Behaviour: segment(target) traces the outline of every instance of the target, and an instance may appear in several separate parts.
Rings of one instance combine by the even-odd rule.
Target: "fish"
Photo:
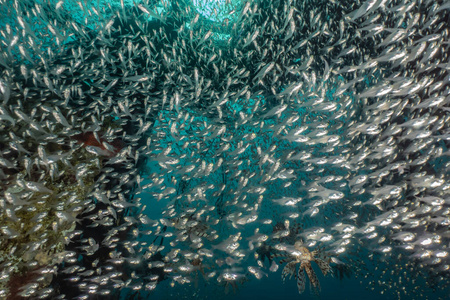
[[[112,2],[105,6],[81,3],[71,6],[64,0],[51,3],[33,3],[26,1],[0,1],[0,11],[6,12],[8,22],[0,25],[0,38],[5,49],[0,55],[0,177],[3,183],[0,192],[1,242],[7,246],[0,256],[13,257],[0,268],[9,289],[0,287],[2,297],[28,296],[33,298],[134,296],[147,290],[157,293],[165,286],[174,294],[182,289],[203,292],[194,288],[199,278],[228,292],[252,281],[279,275],[279,254],[303,258],[298,267],[298,291],[305,290],[304,271],[310,278],[315,294],[320,292],[318,281],[308,264],[314,255],[325,276],[331,268],[337,277],[359,277],[372,289],[390,297],[424,298],[429,283],[446,276],[448,261],[448,149],[448,38],[446,21],[450,12],[446,3],[374,0],[355,2],[278,1],[205,3],[174,1]],[[444,298],[448,283],[441,279],[434,296]],[[282,278],[295,273],[295,263],[281,270]],[[332,257],[319,257],[321,245]],[[19,282],[17,270],[24,270],[23,282]],[[328,282],[322,282],[322,290],[329,289]]]

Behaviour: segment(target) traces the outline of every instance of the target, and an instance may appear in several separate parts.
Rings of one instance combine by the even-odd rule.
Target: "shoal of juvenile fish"
[[[450,232],[450,73],[450,1],[404,0],[386,1],[282,0],[227,3],[221,7],[227,18],[211,23],[190,1],[146,1],[101,5],[96,1],[56,1],[0,0],[0,26],[0,298],[109,299],[125,295],[146,298],[169,286],[182,297],[181,287],[191,287],[189,297],[200,297],[203,291],[237,292],[247,281],[276,276],[297,281],[298,293],[304,293],[308,281],[313,294],[327,289],[325,276],[345,281],[345,277],[356,278],[376,292],[404,299],[448,297],[450,260],[449,254]]]

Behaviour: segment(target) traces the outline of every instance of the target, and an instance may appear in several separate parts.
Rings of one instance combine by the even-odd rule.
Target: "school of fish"
[[[167,288],[179,298],[200,298],[211,289],[236,294],[247,282],[275,276],[284,280],[294,276],[300,295],[308,289],[317,295],[327,289],[327,281],[355,278],[372,291],[398,299],[443,299],[449,296],[450,282],[450,0],[286,0],[220,1],[207,7],[209,1],[187,0],[96,1],[92,0],[0,0],[0,299],[146,299]]]

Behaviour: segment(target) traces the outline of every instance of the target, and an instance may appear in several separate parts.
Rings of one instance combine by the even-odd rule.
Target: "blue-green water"
[[[448,2],[404,1],[186,1],[22,1],[0,0],[0,129],[1,187],[0,298],[100,299],[449,299],[449,191],[449,75]],[[294,265],[293,276],[282,281],[282,272],[291,261]],[[297,277],[305,279],[305,289],[296,283]]]

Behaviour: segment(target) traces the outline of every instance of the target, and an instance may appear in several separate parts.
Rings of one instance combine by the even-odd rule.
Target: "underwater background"
[[[302,0],[133,0],[0,0],[0,299],[450,299],[450,181],[450,76],[449,49],[450,1],[376,0],[364,1]]]

